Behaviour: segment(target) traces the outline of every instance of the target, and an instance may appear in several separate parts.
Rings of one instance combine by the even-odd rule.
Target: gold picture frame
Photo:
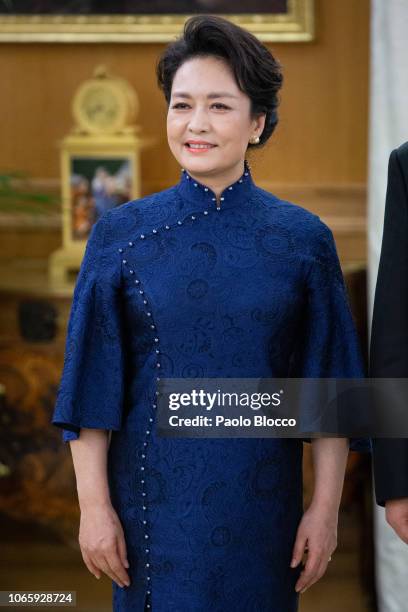
[[[173,41],[180,33],[183,25],[189,14],[159,14],[106,15],[74,14],[67,15],[41,14],[30,15],[14,14],[0,14],[0,42],[58,42],[62,43],[83,42],[93,43],[104,42],[126,43],[133,42],[152,43]],[[287,8],[285,12],[228,14],[224,13],[220,14],[255,34],[260,40],[268,42],[308,42],[315,39],[315,11],[314,0],[287,0]]]
[[[60,143],[61,157],[62,217],[62,247],[52,253],[49,257],[48,273],[50,282],[54,288],[68,288],[73,289],[76,276],[80,268],[91,229],[97,219],[89,209],[96,209],[95,194],[90,191],[88,186],[81,192],[75,188],[80,185],[81,179],[86,178],[88,183],[95,176],[98,169],[117,162],[117,169],[126,164],[130,180],[122,201],[136,199],[141,197],[140,165],[140,152],[142,143],[138,137],[132,134],[120,136],[111,135],[105,138],[96,136],[86,136],[79,134],[70,134]],[[109,202],[110,209],[123,203]],[[83,171],[78,167],[78,163],[89,167]]]
[[[126,136],[109,136],[105,138],[79,135],[68,135],[61,143],[61,162],[63,226],[63,244],[65,248],[79,247],[83,249],[90,230],[85,235],[81,236],[79,231],[75,231],[75,210],[76,206],[75,189],[76,182],[74,178],[81,178],[91,180],[99,166],[109,168],[109,163],[116,162],[120,165],[126,164],[129,183],[125,191],[123,202],[129,201],[140,197],[140,148],[137,137],[132,135]],[[92,200],[92,209],[96,204],[96,195],[90,192],[85,195]],[[89,167],[81,170],[81,163]],[[110,207],[114,207],[113,201]]]

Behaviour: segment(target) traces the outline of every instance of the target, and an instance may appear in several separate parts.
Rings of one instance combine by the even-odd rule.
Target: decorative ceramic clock
[[[137,94],[130,84],[122,78],[108,74],[104,66],[98,66],[91,78],[80,84],[73,98],[72,106],[75,123],[72,130],[60,142],[62,218],[62,247],[49,256],[49,278],[52,286],[62,291],[72,292],[77,274],[85,251],[86,243],[93,225],[109,209],[140,197],[141,191],[140,157],[142,149],[156,144],[156,137],[143,137],[141,127],[135,121],[139,106]]]
[[[95,71],[94,77],[84,82],[77,91],[73,101],[73,113],[80,131],[87,133],[101,135],[119,133],[125,131],[127,126],[133,122],[139,108],[138,100],[134,91],[124,79],[109,76],[104,67],[100,66]]]

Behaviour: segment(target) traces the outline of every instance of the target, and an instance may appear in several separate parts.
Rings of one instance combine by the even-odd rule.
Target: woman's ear
[[[255,122],[254,128],[257,132],[257,134],[260,138],[264,129],[266,118],[266,113],[261,113],[256,117]]]

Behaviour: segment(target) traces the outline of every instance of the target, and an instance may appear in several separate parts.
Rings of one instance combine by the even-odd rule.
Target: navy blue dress
[[[157,380],[161,377],[359,377],[364,374],[356,334],[331,231],[315,215],[256,186],[246,161],[243,176],[223,191],[219,208],[213,191],[181,169],[179,184],[108,211],[93,225],[75,289],[67,333],[65,360],[52,423],[63,428],[64,442],[77,438],[81,427],[113,430],[108,453],[108,476],[112,503],[123,525],[128,553],[131,586],[120,588],[113,581],[113,608],[115,612],[296,612],[299,600],[294,588],[301,568],[289,568],[296,531],[302,512],[302,439],[252,438],[199,439],[158,437],[155,425]]]

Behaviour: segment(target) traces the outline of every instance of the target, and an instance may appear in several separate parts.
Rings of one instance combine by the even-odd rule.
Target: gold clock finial
[[[97,66],[94,71],[94,78],[106,78],[108,75],[108,71],[105,65],[103,64],[101,64]]]

